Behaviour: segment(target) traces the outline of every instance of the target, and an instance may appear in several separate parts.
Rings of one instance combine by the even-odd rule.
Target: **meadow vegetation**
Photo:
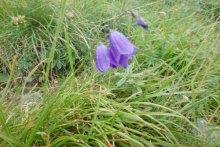
[[[220,6],[217,0],[132,0],[83,0],[0,0],[0,7],[0,146],[18,146],[22,147],[37,146],[58,147],[63,146],[138,147],[147,146],[151,147],[194,146],[216,147],[220,145],[219,134],[209,135],[220,130],[220,59],[219,38],[220,34],[219,19]],[[121,32],[130,39],[133,44],[140,48],[127,68],[108,69],[105,73],[94,72],[95,66],[94,56],[95,50],[99,42],[108,45],[109,29]],[[148,31],[138,26],[130,11],[139,14],[149,26]],[[201,120],[206,120],[205,127],[213,127],[205,132],[199,127]]]

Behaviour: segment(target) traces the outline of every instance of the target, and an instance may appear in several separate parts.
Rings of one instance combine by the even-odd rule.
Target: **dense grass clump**
[[[58,1],[46,0],[0,0],[0,7],[0,131],[0,146],[79,146],[102,146],[106,147],[147,146],[154,147],[167,146],[205,146],[216,147],[220,145],[219,139],[220,113],[220,71],[219,28],[219,4],[214,0],[190,0],[186,1],[158,0],[76,0],[72,1],[62,0]],[[116,30],[126,35],[132,43],[142,50],[137,51],[134,59],[130,61],[128,68],[108,69],[106,73],[95,72],[94,53],[98,43],[101,42],[109,46],[108,39],[110,30]],[[132,16],[131,11],[144,18],[149,27],[148,31],[137,25],[135,20]]]

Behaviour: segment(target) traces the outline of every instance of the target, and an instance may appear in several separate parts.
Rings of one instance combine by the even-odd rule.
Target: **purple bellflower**
[[[110,67],[110,52],[108,48],[107,47],[107,46],[100,44],[102,45],[98,45],[98,46],[95,53],[95,60],[96,64],[95,71],[98,69],[99,71],[104,72]]]
[[[116,31],[112,31],[109,37],[110,47],[110,66],[113,68],[119,67],[117,66],[120,65],[124,68],[126,68],[128,64],[128,60],[133,58],[132,57],[134,54],[135,56],[135,50],[140,48],[138,48],[131,43],[122,33]]]
[[[137,24],[138,25],[144,28],[144,29],[148,29],[148,25],[147,25],[142,17],[135,13],[131,11],[130,11],[132,15],[135,19]]]
[[[137,25],[141,26],[145,29],[148,29],[148,26],[141,17],[137,18],[139,17],[136,18]]]
[[[132,56],[135,55],[135,50],[139,50],[139,48],[135,46],[121,33],[117,31],[112,31],[109,37],[110,47],[110,51],[107,46],[100,44],[102,45],[98,45],[98,46],[95,53],[95,60],[96,64],[95,71],[98,70],[102,72],[105,72],[109,67],[116,68],[120,65],[121,66],[124,68],[127,68],[129,60],[130,59],[132,59]]]

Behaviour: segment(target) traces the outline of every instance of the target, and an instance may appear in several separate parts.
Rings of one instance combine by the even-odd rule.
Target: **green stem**
[[[73,73],[73,87],[75,90],[76,86],[75,88],[76,84],[74,71],[73,64],[72,54],[69,41],[68,33],[65,27],[64,26],[65,40],[66,38],[67,49],[69,60],[70,65],[72,73]]]
[[[8,92],[9,87],[11,83],[12,79],[14,75],[14,73],[16,66],[16,62],[18,57],[16,56],[14,56],[13,62],[10,74],[9,79],[3,93],[1,98],[0,101],[0,120],[3,126],[3,131],[5,127],[7,133],[11,132],[10,131],[10,130],[7,124],[6,125],[6,120],[5,115],[3,110],[3,106],[2,105],[6,96]]]
[[[0,104],[1,106],[4,100],[6,95],[7,95],[8,89],[11,83],[12,79],[14,76],[14,71],[16,66],[16,62],[18,57],[16,56],[14,56],[13,62],[10,74],[9,79],[3,93],[1,99],[0,100]]]
[[[56,30],[54,39],[52,45],[49,58],[48,60],[48,64],[47,65],[45,78],[44,91],[44,101],[45,103],[45,98],[47,95],[47,86],[49,74],[51,66],[51,63],[53,59],[55,51],[55,49],[58,38],[61,28],[62,22],[64,16],[64,12],[66,3],[66,0],[63,0],[62,4],[61,5],[61,12],[59,18],[58,24]]]

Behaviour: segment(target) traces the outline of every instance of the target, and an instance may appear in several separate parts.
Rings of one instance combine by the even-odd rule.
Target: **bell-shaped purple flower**
[[[95,60],[96,64],[95,71],[98,69],[99,71],[104,72],[110,67],[110,52],[108,48],[106,47],[108,46],[102,45],[98,45],[98,46],[95,53]]]
[[[134,45],[121,33],[117,31],[112,31],[109,37],[110,45],[110,49],[114,49],[117,50],[117,51],[119,54],[128,55],[132,54],[134,50]]]
[[[109,37],[110,47],[110,66],[113,68],[119,67],[117,66],[120,65],[125,68],[126,68],[128,64],[128,60],[131,59],[133,58],[131,57],[135,54],[135,50],[140,48],[138,48],[131,43],[122,33],[116,31],[112,31]]]
[[[137,24],[138,25],[144,28],[144,29],[148,29],[148,25],[147,25],[142,17],[136,13],[132,12],[133,11],[130,11],[132,15],[135,19]]]
[[[137,17],[136,19],[137,25],[141,26],[145,29],[148,29],[148,26],[141,17]]]

